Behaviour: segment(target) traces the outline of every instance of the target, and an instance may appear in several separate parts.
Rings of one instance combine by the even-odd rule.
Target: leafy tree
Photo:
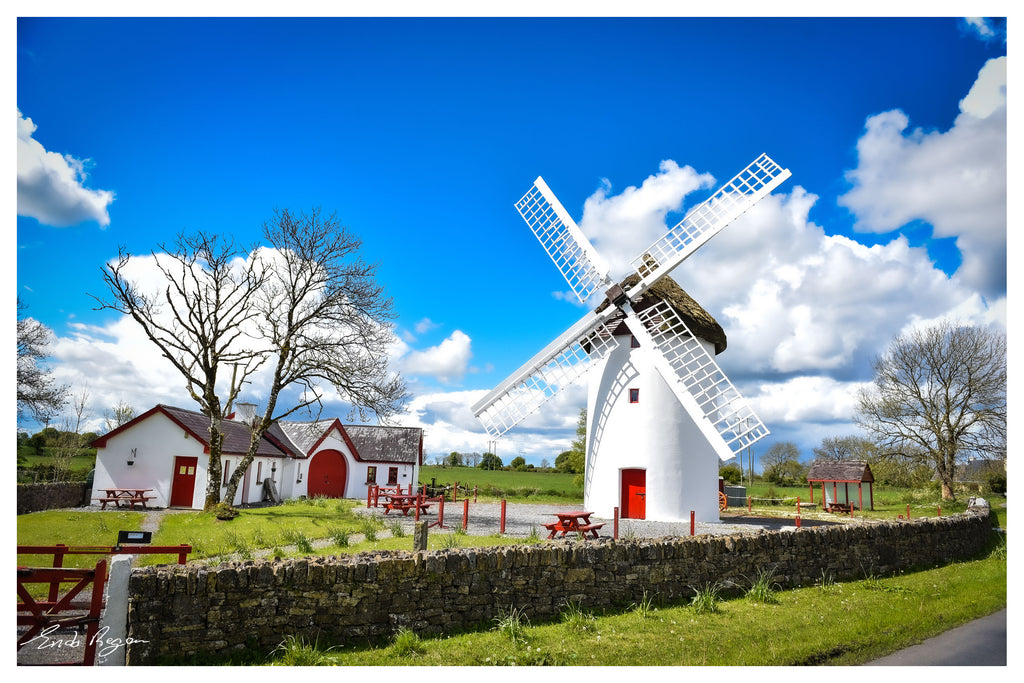
[[[733,485],[739,484],[742,478],[742,471],[738,465],[734,464],[731,464],[720,467],[719,473],[723,478],[726,483]]]
[[[56,384],[50,370],[41,364],[48,354],[48,349],[52,336],[52,331],[46,326],[30,317],[24,317],[23,313],[27,307],[19,298],[17,302],[18,315],[17,324],[17,417],[19,421],[27,417],[43,424],[60,412],[66,402],[67,386]]]
[[[453,467],[462,466],[463,463],[461,455],[457,452],[452,451],[447,459],[447,464]]]
[[[487,451],[482,456],[478,467],[485,470],[500,470],[503,466],[502,460],[496,455]]]
[[[806,468],[801,464],[799,449],[793,442],[784,441],[775,443],[761,459],[763,476],[768,482],[785,485],[794,483],[802,478],[806,473]]]
[[[873,361],[873,384],[859,393],[857,419],[860,425],[875,438],[885,456],[907,460],[932,467],[940,480],[943,500],[955,500],[953,485],[958,465],[972,456],[1005,459],[1007,420],[1006,388],[1007,376],[1007,344],[1005,334],[992,329],[957,325],[947,321],[896,337],[883,355]]]
[[[571,460],[573,455],[572,451],[564,451],[557,456],[555,460],[555,467],[556,471],[566,473],[573,473],[572,464]]]
[[[118,260],[104,267],[104,279],[113,298],[100,304],[131,316],[184,378],[186,389],[209,420],[210,441],[208,483],[204,508],[211,509],[220,499],[222,436],[221,421],[231,412],[243,385],[252,382],[261,366],[268,365],[270,381],[263,388],[265,411],[250,422],[250,447],[227,482],[222,501],[229,505],[268,428],[300,409],[317,414],[322,408],[323,384],[327,384],[365,421],[371,413],[384,421],[401,408],[407,398],[404,382],[387,368],[388,348],[393,338],[391,302],[375,282],[376,267],[356,258],[362,243],[332,216],[322,217],[319,211],[298,215],[278,210],[262,232],[270,248],[241,249],[230,239],[201,232],[179,237],[173,247],[153,256],[166,285],[160,293],[143,292],[129,274],[131,256],[122,248]],[[282,390],[297,389],[295,403],[277,406]]]
[[[525,458],[521,456],[516,456],[518,457],[513,458],[509,465],[510,468],[517,471],[522,471],[526,469],[526,463]]]

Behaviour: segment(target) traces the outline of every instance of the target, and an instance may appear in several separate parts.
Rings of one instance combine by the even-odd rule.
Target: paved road
[[[867,664],[871,666],[1005,666],[1007,662],[1007,610],[1003,609],[995,614],[973,621],[948,631],[923,642]]]

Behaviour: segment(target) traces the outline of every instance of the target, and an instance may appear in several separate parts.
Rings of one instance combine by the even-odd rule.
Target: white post
[[[119,555],[114,556],[110,564],[103,611],[100,621],[100,627],[97,635],[96,664],[102,666],[124,666],[126,662],[126,652],[125,639],[127,634],[128,586],[134,555]]]

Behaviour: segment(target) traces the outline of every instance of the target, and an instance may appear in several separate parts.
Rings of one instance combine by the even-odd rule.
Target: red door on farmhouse
[[[193,504],[193,499],[198,457],[177,456],[175,459],[171,493],[169,505],[173,507],[178,506],[191,508]]]
[[[621,474],[621,518],[645,519],[646,473],[645,469],[622,469]]]
[[[313,457],[309,465],[308,473],[307,496],[313,497],[318,495],[333,498],[344,498],[347,468],[344,456],[338,450],[328,449],[319,452]]]

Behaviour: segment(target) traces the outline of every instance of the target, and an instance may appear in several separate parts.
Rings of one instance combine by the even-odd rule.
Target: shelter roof
[[[873,474],[867,462],[858,460],[840,461],[816,460],[811,464],[806,477],[807,481],[861,482],[865,483],[874,482]]]

